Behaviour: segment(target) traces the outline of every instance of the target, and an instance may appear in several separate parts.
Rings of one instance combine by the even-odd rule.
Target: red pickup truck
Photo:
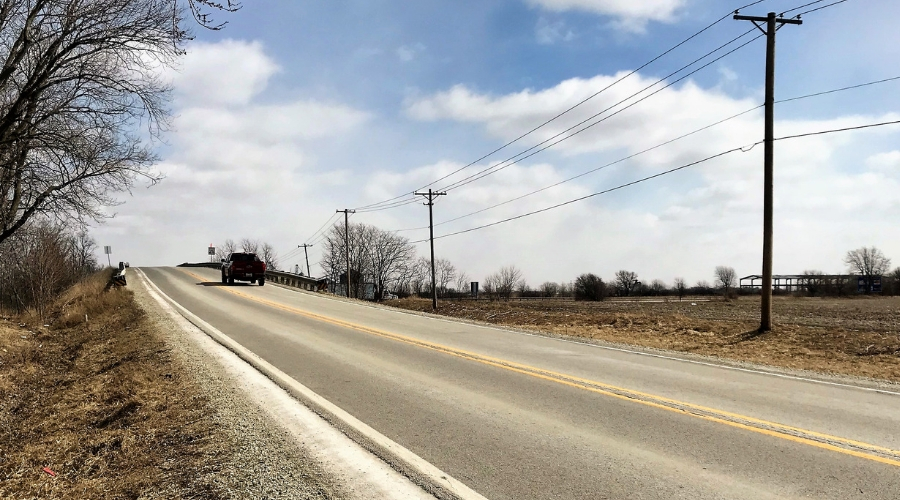
[[[230,254],[228,258],[222,260],[221,277],[223,284],[234,284],[234,280],[247,281],[251,283],[258,282],[260,286],[264,285],[265,280],[266,264],[256,254],[247,252],[235,252]]]

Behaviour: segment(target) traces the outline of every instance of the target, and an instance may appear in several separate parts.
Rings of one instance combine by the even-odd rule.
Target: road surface
[[[493,499],[703,498],[754,499],[773,498],[900,499],[900,393],[774,375],[576,343],[394,311],[272,286],[222,286],[216,269],[143,268],[145,275],[173,300],[326,399],[486,497]]]

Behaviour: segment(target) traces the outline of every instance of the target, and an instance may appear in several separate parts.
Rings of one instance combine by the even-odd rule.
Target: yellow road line
[[[541,379],[615,398],[669,411],[823,449],[900,467],[900,451],[760,419],[668,398],[513,362],[373,328],[314,313],[248,294],[232,288],[222,288],[227,292],[261,304],[312,319],[397,341]],[[206,279],[187,270],[181,271],[201,281]],[[891,456],[886,457],[875,453]]]

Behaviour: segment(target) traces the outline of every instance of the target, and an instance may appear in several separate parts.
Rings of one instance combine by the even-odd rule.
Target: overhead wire
[[[470,232],[545,212],[594,197],[612,192],[691,167],[731,153],[742,151],[746,152],[765,141],[758,141],[749,146],[736,147],[699,160],[664,171],[633,181],[600,191],[583,196],[536,210],[490,223],[434,237],[435,240]],[[414,244],[429,241],[429,239],[424,239],[411,242]]]
[[[765,105],[761,104],[746,110],[656,145],[576,175],[555,183],[485,208],[433,224],[435,227],[466,218],[520,200],[612,166],[634,158],[641,155],[732,120],[763,107]],[[783,99],[775,101],[776,104],[796,101],[844,91],[852,90],[883,83],[900,80],[900,75],[869,82]],[[428,225],[419,227],[396,230],[394,232],[402,232],[428,229]]]
[[[758,35],[754,38],[697,68],[679,78],[602,118],[579,129],[567,136],[548,144],[547,143],[597,118],[607,112],[661,83],[672,76],[677,74],[753,32],[753,27],[740,35],[732,39],[675,71],[599,112],[541,142],[505,160],[441,188],[440,191],[449,191],[478,180],[482,178],[505,169],[575,136],[611,118],[687,78],[762,37]],[[378,211],[384,209],[394,208],[411,203],[418,200],[413,199],[394,203],[389,206],[360,210],[362,212]]]
[[[490,223],[434,237],[435,240],[475,231],[548,211],[591,198],[619,190],[666,175],[739,151],[748,152],[756,146],[765,142],[763,139],[747,146],[733,148],[702,159],[610,188],[536,210]],[[851,131],[893,125],[900,125],[900,120],[887,121],[848,127],[845,127],[791,135],[774,138],[773,141],[781,141],[806,137]],[[429,238],[410,242],[414,244],[429,241]]]
[[[382,205],[391,204],[390,208],[395,208],[413,202],[414,198],[403,200],[398,204],[394,204],[399,200],[448,178],[463,170],[472,166],[506,148],[516,143],[522,139],[551,123],[609,89],[677,49],[731,16],[734,11],[730,10],[722,16],[700,30],[623,76],[601,89],[517,137],[475,160],[421,187],[414,190],[383,201],[357,207],[356,211],[370,211],[374,208]],[[739,7],[738,10],[753,6],[767,0],[757,0]]]
[[[764,35],[757,36],[654,91],[602,118],[592,123],[588,123],[607,111],[665,80],[661,79],[626,99],[592,116],[515,156],[447,186],[441,188],[442,191],[449,191],[470,183],[503,170],[571,138],[625,111],[691,76],[755,41],[759,39]],[[744,33],[666,77],[676,74],[686,68],[751,33],[756,29],[752,28]],[[559,137],[586,123],[588,124],[564,137]],[[525,156],[519,156],[527,152]],[[551,143],[556,138],[560,138]]]
[[[832,3],[813,9],[808,10],[800,13],[795,16],[799,20],[800,16],[804,15],[824,9],[842,3],[846,2],[848,0],[839,0]]]

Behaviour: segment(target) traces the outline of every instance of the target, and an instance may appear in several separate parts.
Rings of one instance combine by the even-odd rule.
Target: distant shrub
[[[591,273],[581,274],[575,281],[574,286],[574,292],[575,300],[592,301],[601,301],[605,296],[607,287],[601,278]]]

